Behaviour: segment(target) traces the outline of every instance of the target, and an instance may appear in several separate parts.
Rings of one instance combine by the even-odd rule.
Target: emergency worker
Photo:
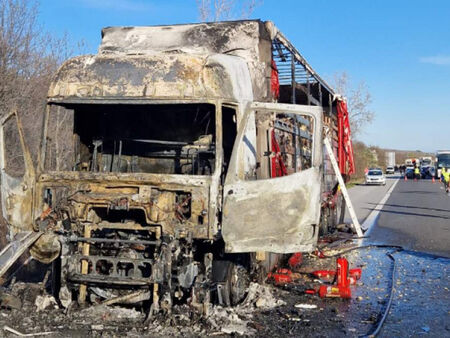
[[[414,170],[415,178],[416,179],[420,179],[420,170],[418,166],[416,166]]]
[[[442,171],[442,176],[445,188],[447,193],[449,192],[450,178],[450,171],[445,168],[443,168]]]

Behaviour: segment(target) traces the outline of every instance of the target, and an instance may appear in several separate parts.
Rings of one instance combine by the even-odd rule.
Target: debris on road
[[[5,325],[3,328],[3,330],[14,334],[21,337],[33,337],[38,336],[49,335],[54,333],[56,332],[41,332],[24,334],[10,327]]]
[[[306,309],[316,309],[317,307],[317,305],[313,304],[297,304],[296,303],[295,308]]]
[[[256,283],[251,283],[249,287],[247,296],[243,303],[242,303],[241,307],[245,307],[249,305],[252,305],[258,308],[263,309],[271,309],[280,306],[285,305],[285,301],[275,298],[269,286]]]
[[[0,308],[9,309],[13,309],[20,310],[22,306],[22,302],[19,298],[9,294],[5,291],[1,289],[0,290]]]
[[[4,292],[22,302],[21,309],[0,310],[0,328],[15,322],[14,329],[21,333],[36,332],[57,332],[54,336],[114,336],[151,337],[156,333],[161,336],[249,335],[283,337],[305,336],[312,337],[325,333],[330,336],[354,335],[370,332],[386,305],[386,295],[391,279],[384,250],[369,247],[363,255],[359,249],[345,255],[351,266],[360,267],[364,263],[364,272],[358,282],[358,287],[352,289],[353,298],[348,300],[313,297],[305,293],[305,289],[318,283],[310,272],[328,269],[336,260],[318,259],[313,256],[305,256],[301,269],[300,279],[294,283],[277,285],[250,283],[244,303],[233,307],[226,307],[211,305],[209,315],[205,316],[195,312],[188,304],[174,305],[171,315],[156,314],[145,323],[145,313],[139,308],[115,305],[79,309],[74,302],[74,309],[65,315],[64,309],[56,309],[51,305],[41,312],[36,311],[35,303],[37,296],[42,296],[42,287],[18,281]],[[406,328],[410,332],[426,333],[421,327],[429,327],[431,332],[437,336],[448,336],[448,329],[440,326],[442,316],[447,313],[448,295],[448,279],[441,276],[448,276],[448,260],[417,256],[406,253],[398,253],[398,279],[402,283],[396,286],[396,295],[405,295],[401,298],[397,297],[382,332],[389,332],[400,337]],[[427,302],[433,302],[433,307],[425,317],[422,310]],[[423,292],[423,297],[416,298],[406,296],[418,292]],[[0,332],[1,334],[13,336],[13,332]],[[412,317],[403,317],[406,310]],[[417,274],[424,277],[417,280]]]
[[[134,320],[141,319],[142,321],[145,317],[144,314],[132,308],[128,308],[117,306],[112,306],[100,305],[93,307],[89,307],[80,311],[79,314],[80,317],[95,319],[102,322],[113,322],[120,321],[125,319]]]
[[[35,302],[35,306],[36,306],[38,312],[42,311],[53,305],[53,306],[57,307],[57,303],[54,297],[49,295],[38,295],[36,298]]]

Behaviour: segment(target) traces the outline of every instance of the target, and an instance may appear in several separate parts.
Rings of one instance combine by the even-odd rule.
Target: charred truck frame
[[[294,47],[272,23],[256,20],[152,27],[114,27],[103,29],[99,54],[76,57],[62,64],[51,85],[44,120],[42,144],[36,169],[27,150],[16,112],[1,121],[2,210],[10,225],[10,236],[28,230],[44,232],[31,249],[34,258],[45,263],[53,262],[55,276],[60,284],[59,295],[82,303],[114,298],[129,302],[148,301],[153,307],[169,309],[174,300],[185,300],[200,307],[209,302],[210,290],[220,303],[233,304],[243,297],[249,274],[261,268],[269,269],[281,254],[312,251],[316,246],[320,230],[325,231],[337,222],[338,188],[322,144],[324,123],[332,131],[333,145],[338,154],[339,137],[337,103],[334,92],[314,71]],[[19,142],[24,157],[13,157],[9,150]]]

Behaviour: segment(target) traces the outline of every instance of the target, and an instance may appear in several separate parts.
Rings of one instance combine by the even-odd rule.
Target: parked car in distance
[[[394,174],[395,172],[395,168],[393,166],[389,166],[387,167],[386,168],[386,174]]]
[[[372,184],[385,185],[386,183],[386,179],[381,169],[373,169],[369,170],[365,177],[365,184],[368,185]]]

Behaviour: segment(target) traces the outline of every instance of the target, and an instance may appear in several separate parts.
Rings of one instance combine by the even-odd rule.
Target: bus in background
[[[450,170],[450,150],[438,150],[436,154],[436,160],[435,164],[436,168],[435,173],[436,171],[436,178],[440,178],[441,176],[442,168],[446,168],[446,170]]]

